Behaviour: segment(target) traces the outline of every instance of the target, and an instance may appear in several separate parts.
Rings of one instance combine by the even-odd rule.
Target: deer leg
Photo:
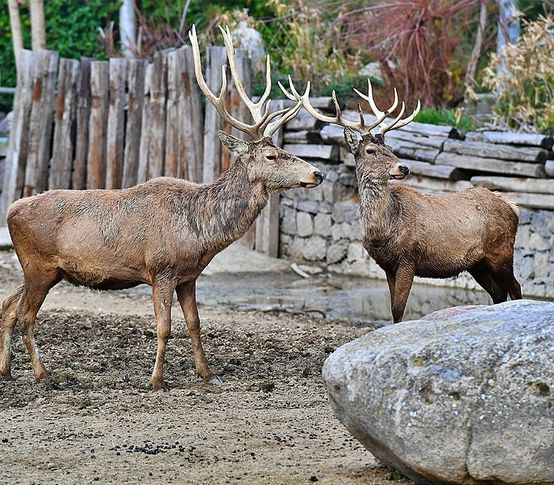
[[[157,354],[153,372],[150,383],[153,390],[160,390],[166,388],[163,378],[163,368],[167,343],[171,330],[171,308],[175,287],[173,283],[156,281],[153,286],[153,300],[157,331]]]
[[[393,322],[397,323],[401,321],[404,313],[405,308],[412,285],[415,274],[415,266],[406,264],[400,266],[397,271],[395,277],[394,297],[390,300],[394,302],[392,306]]]
[[[20,287],[12,294],[5,299],[2,305],[2,331],[0,335],[0,376],[11,380],[11,342],[13,333],[13,329],[17,321],[17,315],[16,311],[19,300],[23,291],[23,287]]]
[[[193,349],[195,362],[196,371],[206,382],[215,381],[216,377],[209,367],[201,341],[200,328],[200,322],[198,313],[195,293],[196,287],[196,281],[177,286],[177,294],[180,305],[182,309],[189,333]]]
[[[24,288],[16,310],[17,318],[22,338],[30,358],[35,378],[39,380],[46,378],[48,374],[44,366],[41,361],[34,337],[34,327],[36,320],[36,316],[46,297],[50,289],[61,280],[57,271],[49,272],[33,272],[30,275],[27,269],[26,274]]]
[[[469,270],[469,272],[477,282],[490,296],[495,304],[506,301],[507,297],[507,292],[503,285],[500,284],[496,281],[486,264],[478,264]]]
[[[386,272],[386,276],[389,289],[390,299],[391,313],[393,310],[394,304],[395,284],[395,275],[392,273]]]
[[[513,273],[513,260],[511,257],[509,260],[497,265],[491,265],[491,271],[493,276],[499,285],[501,285],[509,295],[511,300],[522,299],[521,287]],[[501,301],[506,301],[506,296],[505,298]]]

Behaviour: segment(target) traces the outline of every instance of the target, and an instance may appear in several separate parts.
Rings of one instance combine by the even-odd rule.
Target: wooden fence
[[[7,209],[14,200],[50,189],[69,188],[75,189],[125,188],[161,175],[184,178],[196,182],[211,182],[230,165],[231,155],[227,150],[223,151],[217,133],[219,129],[230,130],[209,103],[204,103],[194,75],[192,48],[187,46],[177,49],[158,52],[152,60],[113,58],[108,61],[61,59],[55,51],[21,51],[18,82],[14,100],[14,118],[6,156],[0,206],[0,225],[4,225]],[[221,85],[221,66],[227,62],[224,47],[207,48],[205,77],[211,89],[218,93]],[[247,93],[251,91],[251,67],[244,51],[237,49],[236,64]],[[249,115],[229,81],[227,102],[233,114],[245,120]],[[262,237],[253,227],[246,240],[253,248],[258,237],[260,247],[277,247]],[[274,220],[275,207],[264,212],[263,218]],[[269,231],[269,223],[266,219],[261,225]]]

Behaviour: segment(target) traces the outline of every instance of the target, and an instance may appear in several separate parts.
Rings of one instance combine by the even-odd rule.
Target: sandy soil
[[[203,384],[195,376],[190,344],[181,314],[174,308],[174,323],[166,363],[166,378],[171,390],[155,393],[146,388],[155,357],[155,329],[148,295],[143,291],[100,293],[61,284],[51,292],[40,314],[35,338],[51,376],[45,381],[35,384],[27,355],[18,336],[14,337],[13,381],[0,381],[0,474],[2,483],[250,483],[275,483],[376,484],[409,483],[381,465],[352,438],[334,417],[327,402],[319,370],[325,358],[337,346],[373,329],[295,315],[236,311],[204,307],[200,309],[207,354],[212,367],[224,381],[222,388]],[[10,266],[9,253],[0,256],[0,299],[20,284],[20,274]]]

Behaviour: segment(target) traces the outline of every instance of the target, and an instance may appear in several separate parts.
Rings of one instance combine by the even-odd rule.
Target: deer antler
[[[254,123],[248,124],[233,117],[227,110],[225,104],[225,99],[227,84],[226,67],[222,65],[222,85],[218,97],[213,93],[206,83],[202,73],[200,53],[195,26],[194,24],[188,35],[192,45],[196,79],[202,92],[224,120],[235,128],[250,135],[254,140],[258,140],[266,136],[270,136],[284,124],[295,116],[301,108],[302,104],[301,100],[291,108],[270,112],[270,100],[267,100],[271,90],[271,81],[270,60],[267,56],[266,89],[259,101],[255,103],[247,96],[237,71],[235,63],[235,54],[229,30],[219,27],[223,35],[232,78],[240,97],[251,113]],[[280,116],[279,120],[271,121]]]
[[[341,110],[337,100],[335,91],[332,92],[332,97],[336,112],[334,117],[324,115],[314,109],[309,100],[310,82],[308,81],[305,93],[301,96],[295,88],[290,75],[289,82],[290,92],[279,82],[279,86],[288,99],[301,101],[303,106],[312,116],[321,121],[351,128],[364,135],[371,133],[371,129],[381,125],[378,133],[382,134],[405,125],[412,121],[419,111],[421,106],[419,100],[414,112],[408,117],[402,120],[401,118],[405,110],[405,103],[402,101],[400,113],[393,121],[388,124],[382,124],[386,117],[396,109],[399,100],[396,88],[394,88],[394,99],[393,103],[387,111],[380,111],[377,107],[373,98],[371,82],[368,78],[368,94],[366,95],[355,89],[354,90],[361,98],[367,101],[371,110],[377,119],[372,123],[366,124],[364,118],[362,109],[360,104],[358,104],[358,109],[360,121],[356,122],[343,118]]]

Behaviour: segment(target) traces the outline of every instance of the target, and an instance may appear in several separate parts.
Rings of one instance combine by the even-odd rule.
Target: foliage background
[[[377,60],[385,67],[384,84],[375,90],[378,104],[389,103],[392,84],[400,87],[403,97],[413,104],[416,98],[424,98],[430,110],[423,118],[444,123],[459,123],[461,118],[454,111],[464,97],[464,73],[477,31],[477,0],[399,0],[393,3],[382,0],[239,0],[190,1],[185,26],[180,25],[182,12],[188,0],[136,0],[141,35],[140,56],[148,57],[159,49],[184,44],[189,25],[195,23],[203,36],[202,42],[222,42],[216,30],[217,23],[229,24],[232,29],[241,20],[245,20],[259,31],[272,58],[274,80],[284,80],[290,73],[299,87],[310,78],[315,94],[329,94],[334,88],[341,99],[351,95],[353,87],[364,88],[365,80],[357,74],[361,66]],[[46,0],[45,5],[47,48],[59,51],[62,57],[77,58],[84,56],[103,58],[118,51],[117,29],[119,1],[97,0]],[[402,47],[410,44],[409,35],[393,55],[385,49],[394,46],[394,35],[385,36],[394,27],[398,36],[413,28],[413,17],[391,8],[400,3],[414,11],[428,9],[427,30],[417,33],[422,35],[419,47],[429,45],[433,28],[440,33],[440,43],[427,50],[426,62],[430,67],[428,72],[420,70],[421,50]],[[16,78],[7,5],[5,0],[0,5],[0,86],[15,86]],[[497,0],[489,0],[488,28],[475,91],[481,91],[489,86],[482,83],[483,73],[495,48]],[[554,0],[519,0],[518,6],[527,19],[534,20],[554,10]],[[21,0],[21,19],[25,46],[30,48],[30,19],[26,0]],[[440,19],[440,12],[461,13],[458,20],[448,23]],[[0,110],[9,108],[12,97],[4,95],[0,100]],[[372,35],[371,21],[377,25],[384,25],[380,36]],[[440,90],[433,86],[432,80],[439,80]],[[99,29],[106,34],[103,42],[99,33]],[[422,87],[421,76],[428,84]]]

